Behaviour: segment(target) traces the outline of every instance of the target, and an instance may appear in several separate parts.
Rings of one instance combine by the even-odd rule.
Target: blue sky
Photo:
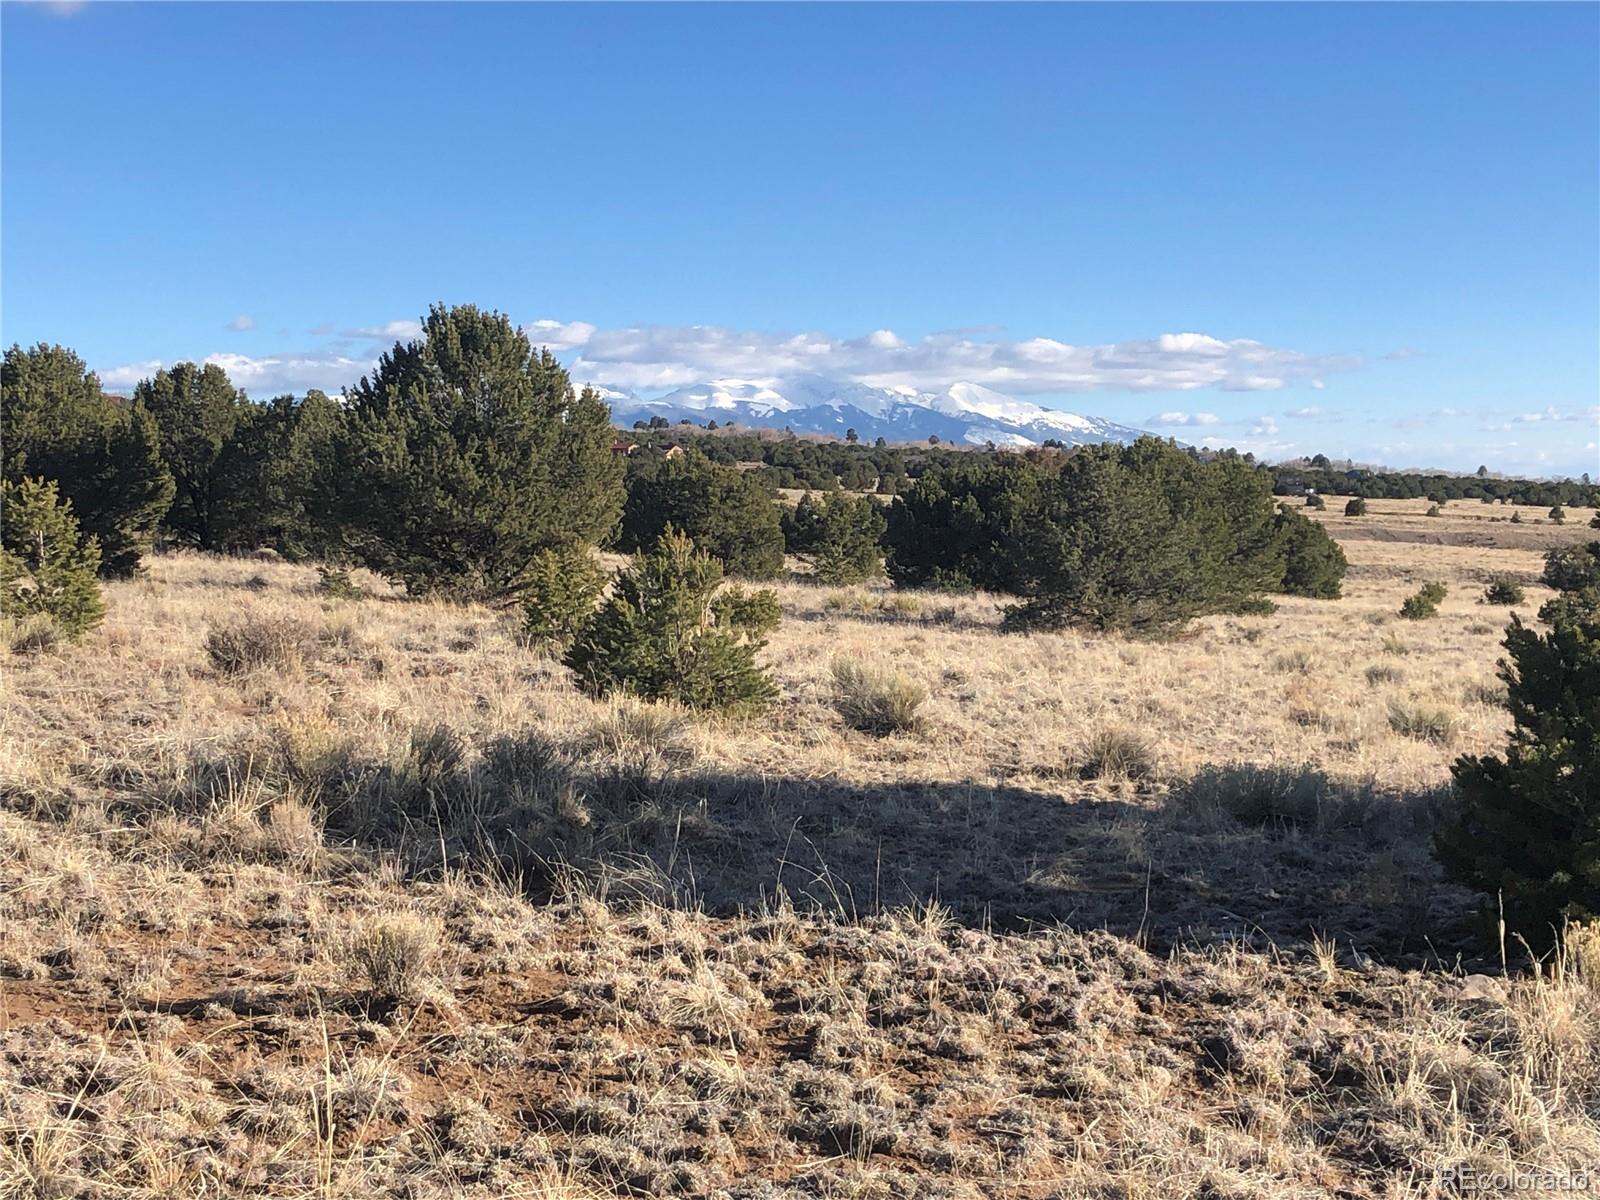
[[[779,374],[802,362],[853,378],[923,387],[967,378],[1044,403],[1276,457],[1317,451],[1398,465],[1489,466],[1525,474],[1600,472],[1600,5],[632,6],[5,3],[0,88],[0,313],[5,341],[72,344],[117,389],[170,361],[216,357],[253,396],[349,382],[435,299],[500,308],[554,344],[582,377],[648,392],[701,378]]]

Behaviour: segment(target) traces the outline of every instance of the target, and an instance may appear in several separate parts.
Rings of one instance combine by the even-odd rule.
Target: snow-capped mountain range
[[[591,384],[611,406],[614,421],[622,426],[659,415],[673,424],[686,418],[702,425],[709,420],[749,427],[783,428],[842,437],[852,428],[864,442],[882,437],[891,442],[925,442],[931,435],[955,444],[1027,447],[1053,439],[1069,445],[1133,441],[1144,432],[1102,419],[1046,408],[976,384],[958,382],[939,392],[920,392],[907,388],[882,388],[812,375],[779,380],[722,379],[683,387],[654,399]]]

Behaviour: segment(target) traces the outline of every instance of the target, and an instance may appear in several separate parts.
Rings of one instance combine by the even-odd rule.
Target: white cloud
[[[405,341],[419,337],[422,332],[421,322],[414,320],[394,320],[379,326],[350,328],[341,330],[339,336],[346,339],[384,341],[384,342]]]
[[[213,353],[204,359],[205,363],[218,365],[226,371],[232,383],[258,396],[288,392],[302,392],[310,388],[337,391],[340,387],[354,382],[372,367],[374,361],[333,354],[292,354],[257,357],[227,353]]]
[[[1181,333],[1179,334],[1162,334],[1157,341],[1162,352],[1183,353],[1225,354],[1229,348],[1227,343],[1206,335],[1195,333]]]
[[[523,326],[522,330],[536,346],[544,346],[554,351],[575,349],[583,347],[596,331],[596,326],[582,321],[565,323],[548,319],[542,319]]]
[[[1320,382],[1324,375],[1361,366],[1360,359],[1272,347],[1249,339],[1226,340],[1196,332],[1165,333],[1146,340],[1081,345],[1050,337],[1010,338],[997,328],[981,327],[941,332],[910,340],[884,327],[853,338],[818,332],[743,331],[711,325],[600,328],[589,322],[542,318],[522,327],[532,341],[563,353],[574,378],[616,388],[663,390],[709,379],[737,378],[762,382],[811,373],[890,389],[939,390],[957,382],[974,382],[1017,396],[1097,392],[1259,391]],[[385,344],[421,335],[420,321],[398,320],[374,326],[317,325],[312,334],[327,339],[319,348],[255,356],[218,352],[205,360],[223,366],[237,382],[259,396],[314,387],[332,391],[350,385],[370,370]],[[1224,423],[1216,413],[1185,408],[1159,413],[1149,425],[1203,427]],[[151,361],[111,367],[102,374],[110,387],[132,384],[165,364]],[[245,329],[244,316],[232,327]]]
[[[123,389],[132,387],[141,381],[155,374],[164,364],[159,360],[147,360],[120,365],[97,372],[103,386],[112,389]]]
[[[1315,420],[1326,415],[1322,408],[1314,406],[1308,406],[1287,411],[1283,414],[1286,418],[1301,420]]]
[[[253,397],[260,398],[292,392],[298,394],[315,387],[335,394],[343,387],[354,383],[374,367],[376,359],[356,358],[340,354],[313,351],[262,356],[220,352],[208,355],[201,361],[222,367],[235,386],[245,388]],[[98,371],[103,386],[115,390],[129,389],[172,363],[161,360],[145,360]]]
[[[1205,412],[1168,411],[1151,416],[1145,421],[1146,425],[1157,427],[1202,426],[1217,425],[1222,420],[1216,414]]]
[[[229,331],[242,332],[253,330],[257,323],[253,316],[246,314],[242,314],[230,321],[226,327]]]
[[[1562,410],[1552,405],[1540,411],[1520,413],[1511,418],[1514,423],[1525,424],[1548,422],[1562,423],[1566,422],[1593,421],[1600,418],[1600,406],[1591,407],[1582,412]]]
[[[87,8],[88,0],[23,0],[27,7],[34,8],[61,17],[72,17]]]
[[[1267,437],[1274,436],[1279,433],[1279,429],[1274,418],[1269,415],[1264,415],[1257,419],[1250,429],[1252,436],[1259,437]]]
[[[1251,374],[1240,377],[1232,377],[1221,380],[1218,385],[1225,390],[1236,391],[1257,391],[1276,390],[1285,387],[1287,380],[1280,376]]]
[[[1043,336],[1016,341],[990,331],[939,332],[910,343],[887,329],[850,339],[820,332],[751,332],[716,326],[661,326],[597,329],[584,323],[547,320],[530,326],[557,332],[581,351],[572,368],[579,377],[636,389],[669,388],[713,378],[771,380],[803,373],[818,373],[879,386],[935,390],[959,381],[975,382],[1017,395],[1102,391],[1273,390],[1299,383],[1316,384],[1327,374],[1360,366],[1360,359],[1275,348],[1247,339],[1224,340],[1194,332],[1163,334],[1153,339],[1082,346]]]

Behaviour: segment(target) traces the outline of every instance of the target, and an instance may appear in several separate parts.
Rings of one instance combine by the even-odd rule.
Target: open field
[[[1478,603],[1490,575],[1518,576],[1533,619],[1543,550],[1593,536],[1585,509],[1557,527],[1536,510],[1458,501],[1428,519],[1425,502],[1376,502],[1357,520],[1332,496],[1323,519],[1352,561],[1341,601],[1283,600],[1274,616],[1207,618],[1170,643],[1065,634],[1001,635],[998,598],[780,584],[784,621],[766,651],[783,697],[765,717],[744,722],[586,699],[505,613],[405,600],[368,577],[364,598],[329,598],[311,567],[173,554],[107,591],[108,620],[79,646],[5,658],[0,713],[0,1196],[297,1196],[1417,1197],[1454,1194],[1437,1173],[1454,1168],[1600,1170],[1600,955],[1545,978],[1462,979],[1501,968],[1473,937],[1473,899],[1440,879],[1427,848],[1455,755],[1498,748],[1508,728],[1494,667],[1509,609]],[[898,672],[928,695],[910,728],[883,738],[847,729],[836,706],[835,661]],[[1399,620],[1400,601],[1428,579],[1451,588],[1436,620]]]

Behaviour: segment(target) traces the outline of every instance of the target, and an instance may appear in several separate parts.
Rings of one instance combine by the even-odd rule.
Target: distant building
[[[676,444],[669,444],[663,450],[663,456],[668,459],[678,458],[682,456],[684,452],[682,447]]]
[[[631,455],[636,452],[638,448],[638,444],[622,439],[615,440],[611,447],[611,453],[615,456],[626,456]]]

